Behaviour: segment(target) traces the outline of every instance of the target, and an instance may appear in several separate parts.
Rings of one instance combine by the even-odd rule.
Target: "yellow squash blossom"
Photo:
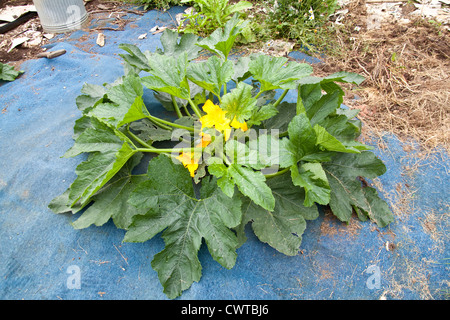
[[[200,141],[196,146],[196,148],[203,148],[207,146],[211,143],[211,135],[207,134],[208,133],[201,132],[201,136],[202,136]]]
[[[248,128],[246,122],[242,123],[234,119],[230,124],[230,120],[226,116],[226,111],[222,110],[218,105],[214,105],[211,100],[207,100],[203,107],[203,111],[207,114],[200,118],[200,122],[202,123],[202,131],[205,127],[208,128],[214,128],[224,134],[225,140],[229,140],[228,139],[231,133],[231,127],[245,131],[249,129]]]
[[[214,105],[211,100],[207,100],[203,107],[203,111],[207,114],[200,118],[200,122],[202,123],[202,130],[205,128],[214,128],[224,134],[225,140],[228,140],[231,133],[231,127],[245,131],[249,129],[245,122],[241,123],[234,118],[231,122],[226,116],[226,111],[222,110],[218,105]],[[188,152],[182,152],[177,158],[190,172],[191,177],[195,177],[195,172],[198,168],[199,159],[194,156],[194,153]],[[211,143],[211,135],[201,132],[201,138],[200,142],[196,144],[196,148],[203,148],[207,146]]]
[[[189,170],[191,177],[195,177],[195,172],[198,168],[199,164],[199,160],[200,159],[196,158],[195,153],[187,152],[183,152],[177,157],[175,158],[181,161],[185,168]],[[202,136],[200,141],[196,146],[196,148],[203,148],[209,145],[211,141],[211,137],[210,135],[206,133],[202,133]]]
[[[189,152],[183,152],[177,157],[175,158],[177,159],[180,161],[181,161],[185,168],[186,168],[189,170],[191,177],[194,177],[195,176],[195,172],[198,168],[198,160],[195,159],[193,154]]]

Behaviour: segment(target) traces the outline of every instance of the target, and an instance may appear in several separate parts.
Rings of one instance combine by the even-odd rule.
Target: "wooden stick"
[[[51,52],[46,52],[40,53],[36,56],[39,58],[44,58],[51,59],[62,55],[66,53],[66,50],[64,49],[60,49],[62,50],[58,50]]]

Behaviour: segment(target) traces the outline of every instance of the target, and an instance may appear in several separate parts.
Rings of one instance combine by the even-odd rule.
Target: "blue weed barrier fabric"
[[[74,121],[81,115],[74,102],[84,83],[100,84],[113,81],[124,74],[117,45],[124,42],[136,44],[143,50],[153,50],[160,46],[160,34],[147,36],[143,41],[137,39],[140,34],[147,33],[155,25],[163,26],[172,23],[172,17],[184,8],[173,8],[167,13],[151,11],[142,16],[130,15],[131,22],[121,31],[103,31],[107,40],[104,47],[95,46],[96,32],[79,31],[59,37],[49,46],[52,50],[65,49],[67,54],[51,60],[43,59],[26,61],[21,67],[25,72],[18,80],[0,85],[0,161],[0,299],[167,299],[150,262],[155,254],[163,249],[163,240],[158,236],[145,243],[122,243],[125,230],[119,230],[110,222],[101,227],[93,226],[83,230],[74,230],[70,224],[80,216],[69,214],[55,215],[46,207],[52,199],[66,190],[75,178],[75,168],[83,160],[83,156],[67,159],[61,157],[73,143],[72,137]],[[212,259],[204,245],[198,255],[203,268],[201,280],[183,293],[179,299],[397,299],[447,299],[449,292],[449,252],[448,248],[449,212],[449,158],[443,151],[424,158],[418,146],[400,141],[396,136],[387,133],[373,142],[375,152],[386,164],[388,172],[373,182],[394,211],[396,221],[383,230],[370,222],[361,222],[354,217],[347,226],[324,211],[317,220],[308,222],[299,254],[293,257],[283,255],[257,239],[249,227],[247,231],[248,241],[239,249],[236,265],[228,271]],[[152,111],[159,105],[150,92],[144,99]],[[287,94],[286,100],[296,101],[294,92]],[[296,53],[291,55],[297,59],[309,58]]]

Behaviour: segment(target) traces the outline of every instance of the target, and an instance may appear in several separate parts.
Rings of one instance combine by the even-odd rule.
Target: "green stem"
[[[141,144],[143,146],[147,148],[152,148],[151,145],[150,145],[138,137],[133,133],[129,130],[129,124],[126,129],[128,134],[135,140]],[[137,147],[136,149],[138,149]]]
[[[181,112],[175,98],[175,96],[171,95],[172,101],[172,103],[174,107],[176,113],[178,117],[179,118],[183,117],[182,116]]]
[[[158,121],[158,118],[152,116],[148,114],[146,117],[153,123],[158,126],[162,128],[167,130],[171,130],[171,127],[169,127]]]
[[[259,97],[263,92],[264,91],[262,91],[261,91],[253,98],[258,99]]]
[[[150,115],[146,115],[149,120],[153,122],[157,122],[164,125],[165,129],[170,130],[172,129],[170,127],[172,127],[178,128],[194,132],[194,128],[188,127],[170,122],[170,121],[163,120],[159,118]],[[169,127],[167,126],[171,126]]]
[[[187,105],[183,105],[183,108],[187,115],[187,116],[191,117],[191,115],[189,111],[188,110]]]
[[[287,94],[289,90],[290,89],[285,89],[282,94],[276,101],[273,106],[273,107],[277,107],[280,104]]]
[[[283,133],[279,134],[278,138],[280,138],[288,136],[289,132],[288,134],[288,131],[284,131],[286,132],[281,132]]]
[[[266,179],[267,178],[271,178],[274,177],[279,176],[287,172],[287,170],[288,172],[290,168],[288,168],[290,167],[286,168],[275,173],[271,174],[265,174]]]
[[[198,108],[190,98],[188,98],[188,101],[195,114],[196,114],[198,118],[201,118],[202,116],[200,110]]]
[[[227,85],[228,84],[224,83],[224,87],[223,91],[224,91],[223,95],[225,95],[227,92]]]
[[[201,151],[204,149],[202,148],[169,148],[161,149],[155,148],[150,146],[149,148],[136,148],[137,153],[138,152],[141,152],[158,153],[158,154],[163,153],[173,153],[188,152],[192,152]]]

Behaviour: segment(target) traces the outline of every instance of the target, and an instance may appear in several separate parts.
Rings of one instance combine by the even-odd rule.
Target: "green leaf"
[[[358,74],[354,73],[341,71],[342,72],[337,72],[330,75],[324,78],[325,81],[333,81],[347,83],[352,83],[356,85],[360,85],[365,79],[364,77]]]
[[[86,118],[90,120],[90,127],[86,128],[77,138],[74,144],[63,156],[67,158],[76,156],[84,152],[104,152],[115,151],[121,148],[124,142],[119,136],[115,134],[115,130],[106,124],[93,117],[91,118]]]
[[[187,54],[187,58],[189,61],[198,57],[198,53],[201,49],[196,45],[198,38],[195,34],[189,33],[185,33],[180,38],[178,32],[166,28],[161,36],[160,40],[162,45],[164,49],[162,53],[167,56],[172,56],[177,58],[181,55]]]
[[[167,296],[172,299],[180,295],[182,291],[188,289],[194,281],[199,281],[201,274],[201,266],[197,256],[203,238],[213,258],[223,266],[227,268],[232,268],[236,259],[236,248],[238,244],[236,236],[230,228],[236,227],[241,222],[241,200],[237,197],[229,198],[217,187],[215,179],[211,180],[203,179],[200,191],[200,200],[195,197],[191,179],[187,170],[167,157],[162,155],[151,160],[149,167],[149,180],[141,184],[131,195],[129,202],[139,208],[148,210],[146,215],[136,217],[125,236],[124,241],[137,242],[142,242],[151,238],[161,231],[165,242],[165,248],[153,258],[152,267],[158,272],[158,276]]]
[[[290,122],[292,118],[296,116],[296,103],[290,103],[283,101],[278,107],[279,112],[274,116],[262,122],[262,127],[266,129],[276,129],[282,132],[286,131]]]
[[[270,161],[274,160],[269,156],[273,156],[270,149],[272,146],[274,149],[278,146],[274,144],[277,142],[275,140],[273,144],[270,140],[273,136],[262,134],[252,143],[251,142],[252,148],[248,147],[244,140],[245,138],[240,141],[232,139],[228,140],[225,145],[225,153],[230,162],[239,165],[259,170],[267,166],[273,165]],[[275,153],[277,149],[272,152]]]
[[[84,93],[76,98],[76,102],[78,109],[84,113],[86,113],[92,109],[97,104],[101,102],[103,98],[106,93],[106,88],[102,86],[98,85],[89,84],[85,83],[82,88],[80,92]]]
[[[130,44],[121,44],[120,43],[119,48],[129,53],[129,55],[121,54],[119,54],[129,65],[138,69],[139,70],[141,70],[149,72],[150,70],[150,66],[148,62],[150,53],[148,51],[144,54],[137,46]]]
[[[260,55],[249,63],[249,70],[255,79],[261,83],[261,92],[276,89],[293,89],[297,86],[296,81],[312,73],[312,67],[307,64],[301,64],[293,61],[284,66],[289,59],[282,57],[273,57],[265,55]]]
[[[236,83],[244,81],[246,79],[251,76],[250,72],[248,70],[248,66],[251,60],[252,59],[248,56],[243,56],[238,58],[238,59],[234,61],[234,75],[232,76],[232,80]]]
[[[122,146],[117,150],[113,150],[105,152],[97,152],[91,153],[87,160],[78,165],[75,172],[77,177],[70,187],[69,200],[71,208],[79,201],[81,206],[85,205],[95,193],[113,177],[134,154],[135,150],[132,149],[127,142],[123,142]]]
[[[76,213],[82,210],[87,204],[81,205],[78,202],[76,205],[70,206],[69,200],[70,188],[70,186],[65,192],[60,195],[57,196],[53,199],[51,201],[48,206],[48,208],[57,214],[69,212]]]
[[[13,81],[21,74],[25,72],[23,71],[16,71],[13,66],[11,66],[7,64],[0,63],[0,80],[9,81]]]
[[[134,215],[147,213],[146,211],[140,210],[132,206],[127,203],[129,196],[136,186],[147,179],[147,175],[132,175],[133,168],[139,163],[142,158],[142,154],[135,154],[116,175],[91,198],[94,202],[76,221],[71,224],[76,229],[81,229],[86,228],[93,224],[97,226],[104,225],[111,217],[117,227],[124,229],[131,225],[131,220]]]
[[[360,176],[370,178],[374,178],[384,173],[386,168],[382,161],[371,152],[366,151],[358,154],[348,154],[340,153],[335,156],[332,162],[324,164],[324,168],[331,188],[330,207],[333,213],[342,221],[348,222],[352,214],[352,208],[355,207],[360,209],[380,226],[383,227],[388,223],[393,221],[393,216],[386,203],[377,196],[376,190],[369,187],[362,187],[361,181],[356,178]]]
[[[187,59],[187,55],[186,53],[176,58],[173,56],[168,56],[157,54],[153,54],[149,62],[152,69],[151,74],[153,75],[141,78],[142,83],[151,90],[160,91],[167,93],[182,99],[190,99],[190,90],[188,82],[186,78],[186,71],[188,62]]]
[[[236,12],[240,12],[252,7],[253,6],[250,2],[246,1],[240,1],[232,5],[228,5],[226,6],[223,14],[226,16],[230,15]]]
[[[172,135],[172,131],[161,128],[153,124],[150,120],[146,119],[142,119],[141,121],[136,121],[130,124],[130,129],[139,132],[137,136],[144,141],[150,143],[154,141],[160,141],[171,140]]]
[[[328,94],[323,95],[320,99],[313,103],[307,102],[306,105],[304,100],[304,105],[312,126],[318,124],[329,115],[334,112],[340,107],[343,101],[343,98],[339,91],[335,91]],[[312,95],[314,97],[316,93]]]
[[[291,122],[289,124],[288,129],[289,139],[285,138],[281,140],[280,147],[280,166],[283,168],[289,167],[296,164],[306,156],[318,152],[316,145],[316,134],[310,124],[308,117],[304,114],[299,114],[292,118]]]
[[[123,77],[122,83],[114,85],[108,88],[107,93],[108,99],[117,104],[121,105],[125,104],[126,105],[132,103],[135,99],[138,96],[142,97],[143,93],[143,87],[139,77],[133,74]]]
[[[259,108],[254,108],[251,116],[247,123],[248,126],[259,125],[264,121],[273,117],[279,113],[279,112],[278,108],[269,103],[269,104],[264,105]]]
[[[272,210],[275,204],[275,202],[271,190],[265,182],[265,176],[259,171],[254,171],[250,168],[244,167],[237,163],[232,163],[228,166],[222,163],[213,163],[208,166],[209,173],[219,178],[217,182],[219,187],[221,188],[224,193],[230,197],[234,195],[234,186],[236,185],[241,193],[253,200],[258,205],[268,210]]]
[[[312,220],[317,218],[319,215],[316,205],[308,208],[302,204],[305,198],[303,190],[293,185],[288,175],[283,175],[268,179],[267,185],[272,189],[275,200],[275,208],[271,211],[267,210],[257,205],[248,198],[244,199],[242,207],[243,213],[242,223],[237,229],[239,239],[245,239],[244,226],[250,221],[252,221],[252,229],[260,241],[267,243],[272,247],[281,252],[287,255],[293,256],[297,254],[302,241],[302,235],[306,227],[306,220]]]
[[[328,133],[332,135],[339,140],[344,142],[344,141],[349,143],[355,140],[360,134],[360,127],[354,124],[353,122],[349,121],[348,117],[344,115],[340,115],[336,114],[336,115],[327,117],[319,124],[324,128],[325,128]]]
[[[359,154],[346,154],[342,153],[338,154],[333,158],[332,162],[325,164],[326,168],[336,174],[343,177],[350,178],[355,178],[359,176],[370,178],[375,178],[385,173],[386,171],[386,167],[382,161],[372,152],[362,152]]]
[[[350,145],[346,146],[340,141],[326,131],[326,129],[317,124],[313,128],[317,136],[316,144],[322,147],[327,150],[332,151],[348,153],[361,153],[358,149]]]
[[[352,83],[358,85],[362,83],[365,79],[364,77],[355,73],[345,72],[337,72],[324,78],[315,76],[310,76],[302,78],[299,82],[299,84],[303,85],[312,84],[316,85],[317,84],[324,84],[328,83],[333,82]]]
[[[363,191],[362,192],[361,182],[356,179],[338,175],[327,168],[324,168],[328,179],[331,190],[329,205],[334,215],[340,220],[344,222],[349,222],[351,218],[353,206],[360,207],[365,207],[365,199]]]
[[[365,216],[366,215],[380,227],[384,227],[394,221],[394,216],[387,203],[379,197],[376,189],[369,187],[364,187],[363,192],[366,199],[365,203],[367,205],[359,208],[364,212]]]
[[[146,117],[144,110],[146,111],[146,108],[142,98],[143,94],[143,88],[139,78],[134,75],[128,75],[123,79],[123,83],[110,87],[107,93],[107,98],[112,102],[103,102],[98,104],[89,111],[88,115],[91,116],[96,117],[118,128],[125,124],[142,119]]]
[[[226,117],[231,120],[235,119],[240,122],[243,122],[251,117],[256,107],[256,99],[252,97],[252,86],[249,85],[243,82],[240,82],[235,89],[232,90],[228,93],[223,96],[222,95],[221,108],[227,112]]]
[[[228,60],[227,61],[223,61],[216,56],[211,56],[208,60],[204,62],[192,63],[188,66],[187,73],[189,80],[208,91],[212,92],[214,94],[219,98],[221,94],[221,89],[223,85],[230,81],[234,73],[233,62]]]
[[[227,60],[230,52],[237,37],[243,28],[248,22],[240,20],[237,13],[225,24],[224,29],[220,28],[216,29],[211,35],[203,39],[197,43],[197,45],[211,52],[216,54],[223,59]]]
[[[275,204],[275,200],[270,189],[265,182],[265,178],[263,174],[259,171],[253,171],[252,169],[248,168],[235,164],[231,164],[228,168],[228,175],[232,178],[234,183],[236,184],[240,192],[248,197],[256,204],[268,210],[273,210]]]
[[[299,166],[295,165],[291,167],[291,177],[294,185],[299,186],[305,189],[305,198],[304,205],[307,207],[311,207],[315,203],[325,205],[329,203],[330,199],[330,187],[325,173],[320,163],[303,163]]]

